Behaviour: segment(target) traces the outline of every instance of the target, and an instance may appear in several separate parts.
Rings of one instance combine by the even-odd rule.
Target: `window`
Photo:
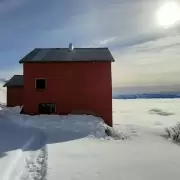
[[[44,90],[46,87],[46,79],[36,79],[36,89],[39,90]]]
[[[42,114],[52,114],[56,113],[56,104],[52,103],[43,103],[39,104],[39,113]]]

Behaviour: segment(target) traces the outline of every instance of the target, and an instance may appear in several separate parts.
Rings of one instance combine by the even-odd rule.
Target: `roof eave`
[[[4,85],[3,87],[8,87],[6,88],[10,87],[14,88],[15,87],[24,87],[24,85],[20,86],[22,85],[12,85],[14,86],[10,85],[11,86],[5,85],[7,86]]]
[[[111,60],[93,60],[83,61],[85,60],[72,61],[60,60],[62,61],[57,60],[49,61],[25,61],[27,60],[23,61],[19,61],[20,64],[29,63],[62,63],[66,62],[66,63],[81,62],[115,62],[114,58]]]
[[[3,86],[3,87],[7,87],[7,83],[6,82]]]

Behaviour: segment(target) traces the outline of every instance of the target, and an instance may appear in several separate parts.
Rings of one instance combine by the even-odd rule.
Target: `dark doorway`
[[[43,103],[39,104],[39,113],[42,114],[55,114],[56,112],[56,104],[50,103]]]

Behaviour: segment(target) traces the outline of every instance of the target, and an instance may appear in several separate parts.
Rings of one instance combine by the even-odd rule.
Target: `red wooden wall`
[[[62,114],[68,114],[74,111],[78,110],[91,111],[103,118],[108,125],[112,125],[112,93],[111,70],[111,62],[70,62],[66,63],[28,63],[24,64],[24,113],[34,114],[38,113],[38,107],[39,103],[56,103],[56,107],[57,113]],[[46,78],[47,88],[43,91],[37,91],[35,88],[35,78]]]
[[[7,105],[8,107],[19,106],[23,105],[23,95],[24,91],[23,93],[24,88],[22,87],[7,87]]]

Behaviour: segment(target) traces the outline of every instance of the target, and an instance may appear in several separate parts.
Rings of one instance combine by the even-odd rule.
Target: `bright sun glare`
[[[159,25],[165,27],[163,28],[167,28],[170,27],[174,25],[180,21],[180,7],[177,3],[173,2],[169,2],[165,4],[158,10],[157,15],[157,20]]]

